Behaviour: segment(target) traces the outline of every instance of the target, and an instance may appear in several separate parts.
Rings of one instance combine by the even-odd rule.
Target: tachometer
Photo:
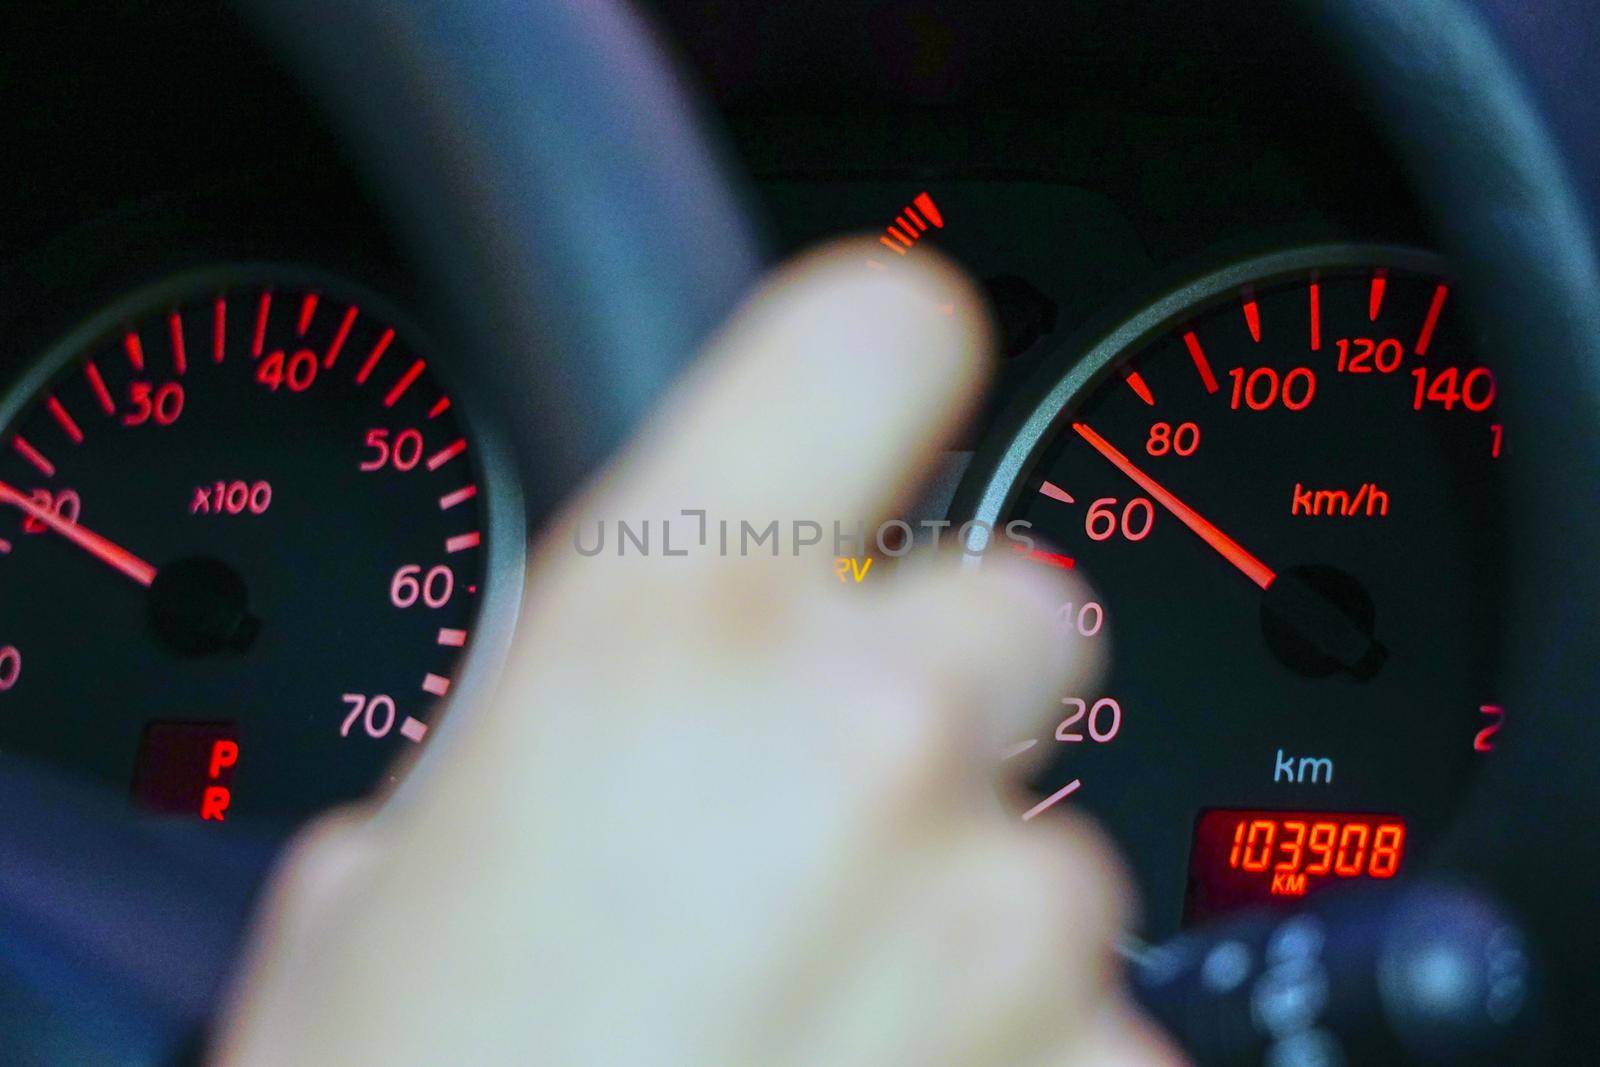
[[[1041,744],[1054,749],[1029,818],[1067,802],[1095,812],[1121,840],[1146,891],[1151,933],[1241,902],[1291,900],[1327,884],[1393,876],[1446,825],[1479,754],[1491,748],[1504,715],[1495,692],[1503,511],[1496,462],[1517,439],[1497,413],[1502,377],[1459,327],[1458,298],[1439,260],[1403,249],[1338,247],[1301,250],[1236,265],[1171,294],[1114,332],[1046,390],[1012,435],[978,457],[957,512],[997,528],[1021,519],[1053,550],[1032,557],[1080,571],[1096,591],[1087,602],[1061,605],[1061,624],[1084,640],[1112,643],[1111,671],[1096,689],[1064,694],[1053,733],[1018,740],[1015,752]]]
[[[293,819],[372,790],[402,751],[424,740],[463,681],[463,661],[486,627],[504,633],[516,591],[489,587],[519,570],[490,555],[521,558],[520,514],[514,490],[420,339],[379,302],[346,286],[265,268],[220,270],[170,281],[122,301],[70,336],[6,404],[0,463],[0,747],[125,789],[144,808],[217,822],[248,815]]]

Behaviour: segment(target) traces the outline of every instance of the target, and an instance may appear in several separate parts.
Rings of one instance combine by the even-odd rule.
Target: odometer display
[[[1053,750],[1036,787],[1045,802],[1077,804],[1102,818],[1124,845],[1145,891],[1148,932],[1165,935],[1182,920],[1194,820],[1206,809],[1397,813],[1418,850],[1437,837],[1505,718],[1496,694],[1503,513],[1497,462],[1517,439],[1497,413],[1507,371],[1472,344],[1453,284],[1438,259],[1404,249],[1322,248],[1280,254],[1228,268],[1168,296],[1117,330],[1048,388],[1015,437],[976,463],[966,515],[998,526],[1024,519],[1046,550],[1031,557],[1076,570],[1095,591],[1086,602],[1061,605],[1063,636],[1110,646],[1110,673],[1088,691],[1064,693],[1054,734],[1028,739]],[[1243,903],[1251,896],[1218,891],[1210,900]]]
[[[125,790],[144,809],[220,823],[247,816],[294,819],[373,790],[401,752],[424,740],[459,681],[462,659],[478,628],[488,573],[490,499],[475,437],[420,341],[373,301],[338,285],[281,280],[268,270],[165,284],[104,312],[47,358],[33,386],[11,400],[0,462],[0,747]]]
[[[1204,812],[1196,822],[1184,912],[1186,921],[1198,921],[1248,905],[1291,903],[1320,887],[1342,881],[1387,880],[1399,875],[1405,856],[1406,826],[1399,817],[1331,812],[1284,812],[1215,810]]]

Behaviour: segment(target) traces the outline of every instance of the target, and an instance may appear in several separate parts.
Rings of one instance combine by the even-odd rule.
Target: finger
[[[1082,827],[1053,827],[1046,833],[998,831],[985,819],[925,821],[883,861],[857,873],[830,929],[811,932],[805,944],[794,947],[795,975],[803,980],[784,996],[813,1027],[784,1043],[798,1051],[794,1062],[1030,1063],[1058,1047],[1062,1032],[1086,1032],[1114,973],[1109,946],[1121,914],[1118,904],[1121,875],[1099,838]],[[854,975],[849,986],[804,983],[805,975]],[[884,1019],[902,1020],[909,1032],[883,1026]]]
[[[1067,1056],[1054,1055],[1039,1067],[1120,1067],[1185,1067],[1189,1062],[1151,1022],[1130,1005],[1114,999],[1101,1010],[1086,1031],[1065,1035],[1062,1047],[1072,1050]]]
[[[366,808],[350,807],[323,816],[302,829],[286,850],[263,896],[262,917],[252,931],[231,989],[226,992],[222,1016],[231,1020],[228,1026],[219,1028],[212,1057],[217,1063],[246,1064],[258,1062],[259,1050],[275,1048],[274,1035],[294,1025],[295,999],[277,993],[300,985],[307,970],[315,968],[315,954],[326,945],[326,930],[355,887],[362,882],[380,861],[381,842],[371,831]]]
[[[1071,577],[999,558],[979,568],[949,558],[876,589],[821,585],[822,594],[799,598],[786,614],[786,638],[761,641],[762,620],[749,619],[719,640],[720,676],[757,671],[741,683],[757,691],[772,677],[788,678],[782,688],[793,705],[810,709],[805,719],[818,744],[817,765],[836,779],[825,804],[807,809],[817,825],[831,824],[824,811],[836,815],[848,837],[863,811],[874,812],[874,821],[892,821],[898,812],[992,811],[1001,799],[992,787],[1003,746],[1021,737],[1048,737],[1056,701],[1094,666],[1070,638],[1058,640],[1051,627],[1055,603],[1072,589]],[[732,734],[747,720],[743,700],[717,717],[717,730]],[[794,737],[785,748],[792,758],[812,751],[803,737]],[[689,629],[678,625],[665,640],[685,640]],[[1004,817],[1013,818],[1023,809],[1008,805]]]
[[[781,269],[732,320],[589,503],[662,519],[686,509],[705,509],[712,523],[817,521],[831,535],[834,520],[852,532],[858,522],[873,522],[896,492],[919,481],[923,471],[971,407],[988,370],[989,329],[977,295],[955,269],[937,256],[922,255],[885,271],[866,270],[864,244],[850,241],[824,247]]]
[[[880,606],[885,632],[895,636],[892,653],[912,675],[933,679],[947,712],[972,721],[970,757],[987,771],[1024,741],[1042,742],[1060,697],[1094,678],[1102,666],[1096,643],[1056,624],[1060,604],[1082,599],[1087,587],[1074,576],[1003,556],[986,557],[980,564],[959,556],[939,561],[911,580],[890,585]],[[1050,746],[1035,744],[1020,757],[1023,762]]]

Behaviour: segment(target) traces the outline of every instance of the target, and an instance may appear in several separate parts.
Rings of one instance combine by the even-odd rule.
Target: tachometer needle
[[[1072,428],[1104,457],[1261,588],[1265,590],[1278,577],[1274,571],[1136,466],[1119,450],[1085,423],[1073,423]]]
[[[49,508],[42,506],[7,483],[0,481],[0,505],[14,505],[32,518],[67,540],[143,586],[151,586],[156,574],[156,568],[125,549],[72,521],[66,520]]]

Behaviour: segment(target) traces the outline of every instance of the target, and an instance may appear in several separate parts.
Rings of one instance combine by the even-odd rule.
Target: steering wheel
[[[548,511],[622,441],[757,275],[760,258],[748,216],[646,30],[622,5],[591,0],[345,0],[247,0],[244,11],[338,128],[427,280],[445,340],[495,363],[521,411],[517,447],[542,458],[541,482],[526,489],[536,508]],[[1600,572],[1578,556],[1574,537],[1600,522],[1600,439],[1591,431],[1600,408],[1600,274],[1578,199],[1555,149],[1505,58],[1462,0],[1306,0],[1306,47],[1334,46],[1352,83],[1379,113],[1472,292],[1488,341],[1520,360],[1526,389],[1504,396],[1519,442],[1509,453],[1513,579],[1504,607],[1508,701],[1518,724],[1460,825],[1435,877],[1464,881],[1523,925],[1545,960],[1552,1031],[1571,1047],[1600,1047],[1600,994],[1590,972],[1600,944],[1585,878],[1560,877],[1559,858],[1600,855],[1600,792],[1580,754],[1600,752],[1600,725],[1580,713],[1579,699],[1600,692],[1600,659],[1572,651],[1600,647]],[[243,853],[196,841],[182,828],[157,833],[57,783],[6,776],[0,789],[12,813],[0,845],[0,1010],[14,1054],[55,1062],[169,1063],[196,1050],[272,848]],[[1213,1050],[1204,1002],[1166,1013],[1158,1011],[1203,1062],[1252,1062],[1234,1046]],[[1357,926],[1384,922],[1392,902],[1357,903]],[[1377,1001],[1350,1025],[1389,1026]],[[1535,817],[1516,817],[1523,799],[1539,804]]]

